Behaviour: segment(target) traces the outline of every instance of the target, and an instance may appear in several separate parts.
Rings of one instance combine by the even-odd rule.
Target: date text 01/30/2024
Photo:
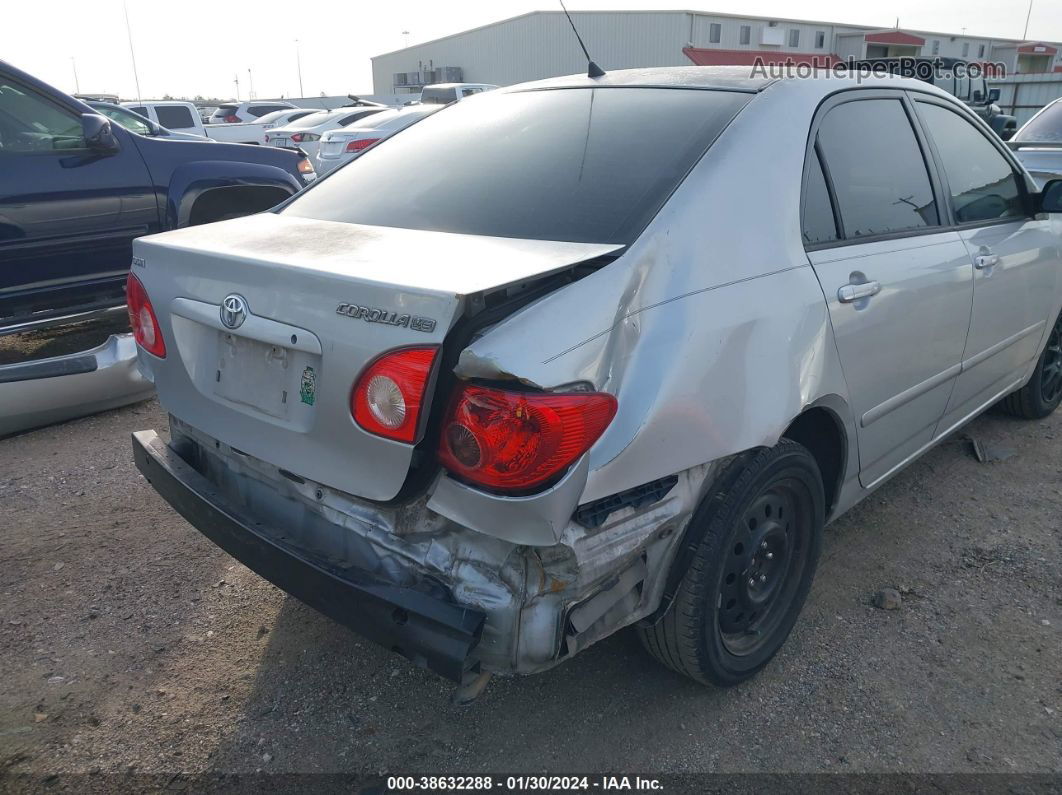
[[[502,777],[486,775],[482,776],[391,776],[386,779],[386,790],[394,792],[441,791],[566,791],[659,791],[663,788],[659,779],[636,776],[575,776],[523,775]]]

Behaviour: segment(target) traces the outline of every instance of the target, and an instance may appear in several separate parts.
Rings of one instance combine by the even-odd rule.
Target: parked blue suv
[[[123,304],[125,279],[130,265],[132,239],[146,234],[258,212],[278,204],[315,177],[311,164],[298,152],[269,147],[178,140],[135,134],[104,118],[87,105],[0,61],[0,331]]]

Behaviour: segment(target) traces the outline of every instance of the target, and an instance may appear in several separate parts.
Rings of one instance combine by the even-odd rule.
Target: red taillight
[[[241,123],[239,117],[233,114],[229,114],[224,117],[223,121],[226,123]]]
[[[378,358],[363,372],[355,384],[351,397],[351,413],[358,425],[370,433],[410,444],[416,440],[424,395],[438,348],[432,346],[401,349]]]
[[[154,311],[145,289],[142,284],[131,272],[127,278],[126,290],[127,294],[127,302],[130,324],[136,343],[150,353],[160,358],[165,358],[166,350],[160,328]]]
[[[359,139],[348,142],[345,151],[348,152],[359,152],[365,150],[382,139]]]
[[[458,477],[494,491],[516,493],[533,490],[559,475],[592,446],[616,415],[617,401],[612,395],[601,393],[530,393],[464,385],[455,396],[442,429],[439,457],[443,466]]]
[[[298,143],[303,141],[303,133],[296,133],[291,136],[291,141]]]

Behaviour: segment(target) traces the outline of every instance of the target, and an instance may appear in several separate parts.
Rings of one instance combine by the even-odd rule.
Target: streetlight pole
[[[303,85],[301,67],[301,58],[299,46],[299,40],[295,38],[297,64],[299,87],[300,98],[304,96],[304,92]]]
[[[129,45],[132,65],[137,92],[137,98],[138,102],[142,102],[139,80],[137,70],[129,20],[127,4],[123,1],[123,6],[127,31],[127,37]]]
[[[75,57],[72,56],[71,59],[73,71],[75,82],[75,88],[77,93],[80,93],[80,89]]]
[[[249,93],[248,95],[250,101],[256,98],[253,83],[253,79],[252,72],[251,68],[248,68],[249,89]]]
[[[237,103],[240,102],[239,87],[239,83],[238,72],[234,76],[235,90],[236,96],[235,98]]]
[[[1030,0],[1028,8],[1027,13],[1024,30],[1023,31],[1023,41],[1027,39],[1029,22],[1033,5],[1033,0]]]

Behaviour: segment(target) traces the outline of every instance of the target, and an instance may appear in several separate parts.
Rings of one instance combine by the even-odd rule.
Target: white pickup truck
[[[259,145],[264,144],[265,126],[261,123],[234,123],[204,124],[196,106],[192,102],[171,100],[172,101],[125,102],[123,106],[172,131],[194,134],[224,142],[252,144]],[[273,103],[277,110],[288,108],[295,110],[295,106],[288,103]]]

